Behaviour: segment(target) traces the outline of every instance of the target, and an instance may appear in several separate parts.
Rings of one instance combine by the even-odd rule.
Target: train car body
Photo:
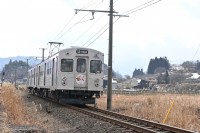
[[[103,91],[103,73],[102,68],[104,60],[104,54],[99,51],[87,48],[68,48],[70,49],[65,49],[58,52],[50,57],[39,64],[35,66],[28,71],[28,89],[33,93],[45,97],[49,97],[60,101],[64,101],[65,103],[80,104],[95,104],[95,99],[100,97],[101,91]]]

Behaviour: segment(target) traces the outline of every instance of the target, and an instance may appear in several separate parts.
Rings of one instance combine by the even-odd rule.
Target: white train
[[[50,57],[39,64],[35,66],[28,71],[28,89],[33,93],[45,97],[49,97],[62,102],[73,104],[95,104],[96,98],[100,98],[101,93],[103,90],[103,71],[102,71],[104,59],[104,54],[99,51],[87,48],[68,48],[70,49],[65,49],[58,52]]]

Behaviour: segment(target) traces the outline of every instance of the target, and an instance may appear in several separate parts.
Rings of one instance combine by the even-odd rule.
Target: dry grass
[[[174,105],[169,115],[166,120],[165,124],[196,131],[200,131],[200,96],[198,95],[181,95],[159,94],[156,94],[152,95],[131,95],[133,96],[127,95],[113,95],[112,102],[112,110],[121,113],[128,115],[142,118],[154,121],[161,122],[161,124],[166,115],[169,108],[170,108],[172,101],[174,101]],[[98,107],[104,109],[106,109],[106,105],[107,99],[106,95],[103,95],[98,101]]]
[[[159,94],[155,94],[153,95],[132,95],[134,96],[126,95],[113,95],[112,104],[112,110],[121,113],[132,116],[138,117],[155,121],[162,122],[173,100],[174,101],[174,105],[165,123],[174,126],[188,129],[196,131],[200,131],[200,95],[181,95]],[[22,125],[39,125],[38,121],[34,120],[28,116],[24,103],[20,95],[21,91],[16,90],[15,87],[9,84],[5,84],[2,88],[1,92],[0,97],[4,106],[6,110],[6,115],[5,116],[9,117],[9,123],[13,124]],[[104,94],[98,101],[98,107],[101,108],[106,109],[106,104],[107,98]],[[35,113],[34,109],[30,112]],[[37,109],[36,105],[33,103],[35,105],[35,109]]]
[[[32,125],[36,123],[28,117],[26,109],[24,105],[24,103],[21,96],[20,95],[21,91],[16,90],[16,89],[13,85],[9,84],[4,84],[1,91],[2,102],[8,117],[9,123],[17,125]]]

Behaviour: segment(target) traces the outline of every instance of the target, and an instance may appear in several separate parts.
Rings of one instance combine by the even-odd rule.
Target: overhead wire
[[[74,44],[76,42],[88,32],[93,28],[91,27],[94,27],[98,21],[99,20],[101,19],[104,14],[102,14],[101,17],[98,18],[97,21],[96,21],[85,31],[79,36],[78,37],[78,38],[73,41],[72,44]]]
[[[106,24],[98,31],[86,42],[81,46],[83,47],[85,45],[91,40],[100,32],[108,25],[108,23]]]
[[[76,23],[72,26],[66,31],[58,38],[57,37],[56,41],[63,37],[65,34],[77,25],[81,23],[83,23],[91,20],[84,20],[86,21],[81,21]]]
[[[200,44],[199,44],[197,49],[192,59],[192,61],[193,61],[196,55],[199,50],[200,46]]]
[[[85,47],[88,47],[93,43],[101,36],[110,28],[108,27],[100,34],[90,43]],[[113,23],[114,25],[116,21],[117,22],[120,18],[119,16],[118,19],[116,19]],[[102,29],[103,29],[103,28],[102,27]]]
[[[81,34],[77,39],[72,42],[73,45],[75,42],[76,42],[89,31],[97,22],[96,20],[92,25],[91,27],[90,25],[90,28]],[[103,15],[102,13],[102,16],[97,19],[99,20]],[[104,0],[101,1],[103,2]],[[115,3],[117,0],[114,2]]]
[[[125,14],[128,15],[136,12],[148,7],[161,1],[162,0],[159,0],[155,2],[152,2],[156,0],[154,0],[150,0],[152,1],[149,1],[132,9],[127,11],[121,14]],[[109,27],[106,29],[98,36],[90,43],[85,47],[88,47],[93,43],[102,35],[107,31]],[[103,25],[105,26],[101,29],[92,37],[85,43],[84,44],[83,46],[86,44],[96,36],[99,32],[103,30],[103,28],[107,25]],[[118,21],[120,17],[113,23],[113,24]],[[114,1],[116,2],[118,0]],[[138,8],[140,9],[137,9]]]
[[[81,21],[89,14],[91,13],[89,11],[87,14],[83,16],[80,20],[73,25],[74,26],[69,27],[69,29],[65,32],[58,38],[57,37],[56,41],[63,37],[64,35],[78,24],[89,21],[93,20],[92,19]],[[98,3],[94,8],[94,9],[100,5],[103,1],[102,1]]]
[[[95,0],[90,0],[92,1],[89,1],[86,5],[81,8],[82,9],[86,9],[92,5],[94,3],[91,3]]]
[[[98,34],[110,23],[105,24],[99,31],[98,31],[86,42],[81,46],[83,47],[84,46]],[[92,41],[92,43],[97,40],[104,32],[105,34],[105,32],[108,28],[105,30],[98,36],[96,37],[98,38],[94,39],[94,41]],[[88,46],[87,44],[87,47],[91,45],[91,42]],[[115,4],[117,0],[115,0],[114,3]]]
[[[54,38],[54,41],[64,30],[71,22],[76,14],[74,14],[69,20],[66,24]],[[93,1],[95,0],[91,0],[91,1],[86,4],[86,5],[81,8],[82,9],[86,8],[88,5],[88,7],[91,6],[87,4],[89,4]]]
[[[66,24],[54,38],[53,40],[59,40],[57,39],[56,39],[65,29],[72,21],[74,18],[76,14],[74,14],[69,20]],[[92,5],[93,4],[89,4],[95,0],[92,0],[90,1],[80,9],[86,9]]]
[[[138,6],[134,7],[134,8],[124,12],[121,14],[127,14],[127,13],[136,9],[145,5],[154,1],[156,0],[151,0],[149,1],[144,3]]]
[[[60,31],[54,38],[55,41],[56,39],[65,29],[71,22],[73,19],[75,15],[73,15],[69,20],[67,23]]]
[[[127,11],[121,14],[129,15],[136,12],[148,7],[157,3],[161,1],[162,0],[156,0],[158,1],[152,0],[150,1],[145,3],[132,9]],[[153,2],[154,1],[156,2]],[[141,7],[141,8],[140,9],[140,7]]]

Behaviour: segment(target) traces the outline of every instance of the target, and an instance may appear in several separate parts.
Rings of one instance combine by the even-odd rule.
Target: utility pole
[[[108,65],[108,83],[107,98],[107,110],[111,110],[112,102],[112,45],[113,33],[112,35],[113,29],[113,13],[119,13],[114,11],[113,10],[113,0],[110,0],[110,11],[96,10],[87,10],[79,9],[75,9],[76,13],[75,11],[76,15],[78,11],[87,11],[92,12],[93,20],[94,18],[94,13],[97,12],[109,13],[110,18],[109,25],[109,50]]]
[[[28,74],[29,65],[28,61],[31,59],[27,59],[27,84],[28,86]]]
[[[112,56],[113,40],[113,0],[110,0],[110,11],[109,26],[109,49],[108,64],[108,81],[107,96],[107,110],[110,110],[111,112],[112,108]]]
[[[42,63],[44,60],[44,51],[48,48],[40,48],[38,49],[42,49]]]
[[[109,51],[108,62],[108,83],[107,98],[107,110],[112,110],[112,55],[113,39],[113,16],[124,17],[129,17],[125,15],[113,15],[113,13],[119,13],[114,11],[113,10],[113,0],[110,0],[110,11],[96,10],[87,10],[79,9],[75,9],[75,12],[77,15],[78,11],[88,11],[92,13],[93,18],[94,20],[94,13],[97,12],[109,13],[109,48],[108,46],[109,50],[107,51]]]

